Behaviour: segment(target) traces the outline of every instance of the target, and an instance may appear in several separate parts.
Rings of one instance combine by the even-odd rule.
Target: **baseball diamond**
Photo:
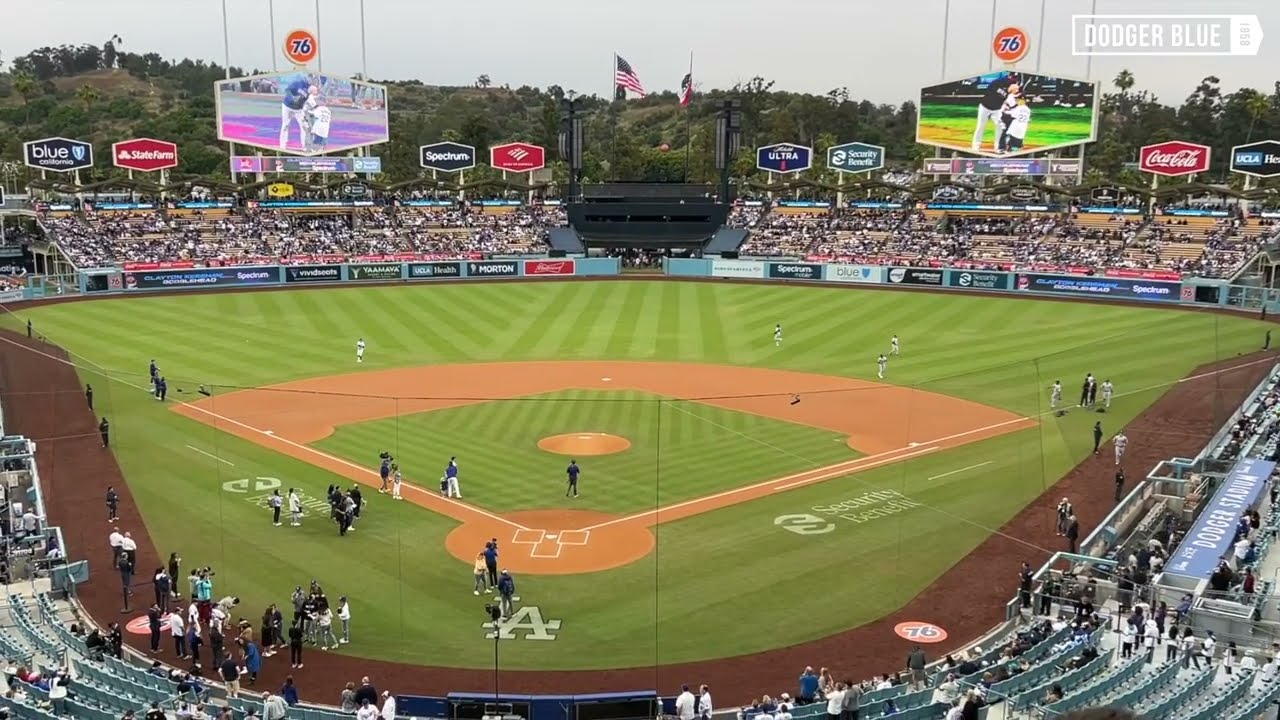
[[[51,464],[41,477],[61,501],[48,509],[75,547],[107,553],[107,527],[71,519],[95,513],[108,483],[121,491],[120,522],[134,529],[142,567],[158,566],[174,551],[189,565],[215,568],[218,595],[237,594],[251,618],[312,580],[351,602],[351,642],[306,657],[307,678],[337,682],[353,666],[395,681],[401,693],[484,689],[492,674],[494,629],[483,608],[500,597],[472,574],[487,543],[497,543],[496,568],[515,578],[517,600],[499,632],[504,685],[511,692],[581,692],[677,683],[695,668],[731,698],[765,682],[786,683],[807,658],[853,644],[867,652],[849,659],[854,672],[876,673],[878,658],[910,647],[892,628],[908,622],[943,628],[927,638],[945,653],[999,622],[1008,584],[988,579],[1012,562],[1047,558],[1057,495],[1071,494],[1082,517],[1101,519],[1110,494],[1090,492],[1091,426],[1100,419],[1109,437],[1124,428],[1134,463],[1151,462],[1217,429],[1215,405],[1247,391],[1270,366],[1253,354],[1265,324],[1246,317],[1129,305],[790,285],[624,280],[557,282],[534,280],[164,295],[53,304],[25,309],[44,341],[28,340],[17,316],[8,316],[0,362],[6,422],[21,424]],[[1073,384],[1088,372],[1111,380],[1117,391],[1107,413],[1049,411],[1049,388],[1057,378]],[[362,511],[345,536],[330,522],[326,486],[363,489]],[[78,588],[85,607],[104,618],[119,612],[119,582],[103,572]],[[293,490],[300,524],[271,524],[270,498]],[[105,459],[93,429],[100,415],[112,420],[109,472],[85,472]],[[168,380],[169,399],[156,402],[144,368],[154,357]],[[381,454],[404,476],[397,503],[379,475]],[[564,492],[570,459],[580,467],[577,498]],[[881,380],[874,359],[901,338]],[[263,678],[274,683],[287,671],[267,662]],[[87,383],[96,391],[91,415],[80,392]]]

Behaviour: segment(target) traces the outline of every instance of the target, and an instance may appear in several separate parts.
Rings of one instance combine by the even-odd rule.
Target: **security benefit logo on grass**
[[[811,507],[811,513],[779,515],[774,521],[774,525],[790,532],[801,535],[819,535],[835,531],[841,521],[856,524],[861,524],[893,515],[922,505],[893,490],[869,492],[834,504]]]
[[[514,611],[511,617],[499,622],[497,634],[501,640],[555,641],[559,632],[563,624],[561,620],[545,618],[539,606],[521,606]],[[484,622],[481,627],[485,630],[485,639],[495,639],[494,622]],[[514,599],[518,602],[518,597]]]

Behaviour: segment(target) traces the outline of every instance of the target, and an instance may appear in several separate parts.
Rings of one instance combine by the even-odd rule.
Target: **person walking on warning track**
[[[1116,503],[1120,502],[1123,496],[1123,492],[1125,480],[1124,472],[1122,468],[1117,468],[1115,475],[1115,494],[1114,499]]]
[[[109,447],[109,423],[106,417],[103,417],[98,427],[101,439],[102,447],[105,448]]]
[[[93,408],[93,402],[94,392],[91,384],[86,384],[85,389],[85,396],[88,407],[92,412]]]
[[[1094,443],[1093,454],[1097,455],[1103,438],[1103,431],[1100,421],[1094,423],[1095,424],[1093,428],[1093,437]]]
[[[574,498],[578,498],[578,478],[580,473],[580,469],[575,460],[572,459],[566,470],[567,476],[567,487],[565,496],[569,497],[571,493]]]
[[[1073,515],[1069,517],[1067,529],[1065,533],[1068,543],[1069,552],[1073,554],[1077,553],[1077,544],[1079,536],[1079,525],[1077,517]]]
[[[1121,431],[1113,439],[1115,459],[1115,465],[1119,466],[1126,450],[1127,446],[1127,438]]]
[[[114,522],[118,520],[118,509],[119,497],[113,486],[108,486],[106,494],[106,503],[108,511],[108,522]]]

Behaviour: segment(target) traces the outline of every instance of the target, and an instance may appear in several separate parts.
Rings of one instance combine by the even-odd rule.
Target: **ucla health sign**
[[[1231,553],[1235,529],[1241,515],[1256,503],[1267,485],[1276,463],[1254,458],[1245,458],[1237,463],[1205,507],[1166,566],[1167,573],[1207,579],[1212,573],[1220,558]]]
[[[781,143],[757,148],[757,168],[765,172],[786,173],[805,171],[812,167],[813,152],[811,147],[787,143]]]
[[[1018,274],[1016,281],[1016,289],[1026,291],[1089,296],[1102,296],[1144,300],[1167,301],[1179,301],[1181,297],[1181,283],[1138,279],[1066,276],[1034,274]]]
[[[1280,141],[1269,140],[1233,147],[1231,155],[1230,168],[1232,172],[1258,177],[1274,177],[1280,175]]]

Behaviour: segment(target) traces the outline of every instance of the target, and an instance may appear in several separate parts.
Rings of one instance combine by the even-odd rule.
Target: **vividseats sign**
[[[285,271],[285,280],[289,283],[322,282],[336,282],[341,280],[341,265],[308,265],[286,266]]]

